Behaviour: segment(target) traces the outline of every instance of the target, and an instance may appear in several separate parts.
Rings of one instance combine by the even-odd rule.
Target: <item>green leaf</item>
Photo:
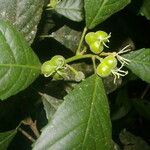
[[[140,14],[143,16],[145,16],[149,21],[150,19],[150,0],[143,0],[143,2],[141,3],[143,3],[140,10]]]
[[[88,150],[86,149],[93,150],[111,150],[112,146],[111,133],[111,123],[109,114],[109,110],[108,101],[104,89],[102,81],[97,75],[93,75],[85,80],[75,87],[75,89],[68,94],[64,99],[64,101],[55,114],[51,122],[44,128],[40,137],[35,144],[33,150],[57,150],[55,149],[64,150],[72,150],[70,149],[79,150]]]
[[[40,73],[40,65],[41,65],[38,58],[29,46],[20,33],[15,30],[12,26],[2,20],[0,20],[0,70],[0,99],[3,100],[15,94],[24,89],[32,83]]]
[[[45,94],[41,93],[39,94],[43,97],[41,97],[43,102],[45,113],[46,111],[46,116],[48,120],[49,121],[50,121],[52,117],[60,105],[63,101],[64,100],[58,99],[56,98],[51,96],[44,93]]]
[[[148,47],[147,49],[145,48],[135,51],[133,51],[127,54],[126,54],[122,56],[132,61],[127,65],[125,66],[128,68],[135,74],[140,78],[145,81],[149,83],[150,83],[150,50]]]
[[[1,133],[0,134],[0,150],[7,150],[8,147],[11,142],[15,136],[17,132],[17,130],[15,129],[13,130]]]
[[[22,32],[24,36],[29,43],[33,43],[32,42],[35,36],[37,30],[37,26],[40,20],[43,9],[44,0],[20,0],[22,1],[14,0],[0,0],[0,18],[6,20],[10,21],[17,29],[18,31]]]
[[[57,4],[55,8],[56,12],[70,19],[70,20],[77,21],[77,22],[82,21],[83,17],[83,0],[63,0]]]
[[[86,27],[89,29],[95,28],[94,27],[102,22],[112,15],[118,11],[122,9],[131,2],[129,1],[131,0],[84,0],[85,15],[86,21]]]
[[[120,133],[119,138],[120,136],[120,141],[122,142],[124,146],[124,150],[149,150],[150,148],[150,146],[140,137],[136,136],[129,132],[125,130],[124,130]]]

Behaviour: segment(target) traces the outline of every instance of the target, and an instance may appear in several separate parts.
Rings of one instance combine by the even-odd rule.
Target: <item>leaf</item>
[[[109,114],[109,110],[107,98],[104,89],[102,81],[97,75],[93,75],[85,80],[75,87],[75,89],[71,92],[64,98],[64,102],[62,104],[58,109],[50,123],[44,128],[40,137],[35,144],[33,150],[57,150],[55,149],[64,150],[72,150],[70,149],[79,150],[88,150],[86,149],[93,150],[110,150],[112,146],[111,133],[111,123]]]
[[[149,150],[150,148],[150,146],[140,137],[136,136],[125,130],[124,130],[120,133],[119,138],[120,136],[120,140],[124,145],[124,150]]]
[[[11,142],[15,136],[17,132],[17,130],[15,129],[13,130],[1,133],[0,134],[0,150],[7,150],[8,147]]]
[[[63,0],[57,4],[55,8],[55,11],[60,14],[70,19],[71,20],[79,22],[82,21],[83,17],[83,0]]]
[[[71,51],[75,53],[76,48],[77,49],[80,39],[81,36],[81,32],[74,30],[65,25],[66,26],[64,26],[55,32],[52,33],[52,37],[58,41],[66,47],[70,49]]]
[[[86,27],[89,29],[95,28],[94,27],[102,22],[112,15],[118,11],[119,11],[124,8],[124,7],[130,3],[130,0],[84,0],[85,15],[86,21]]]
[[[136,51],[133,51],[127,54],[126,54],[122,56],[130,60],[131,61],[126,67],[128,68],[135,74],[140,78],[145,81],[149,83],[150,83],[150,49],[148,48],[144,48]]]
[[[121,85],[122,81],[120,77],[117,81],[116,79],[116,83],[114,85],[114,76],[112,75],[110,76],[109,76],[105,78],[103,78],[103,82],[105,89],[105,90],[107,94],[111,93],[117,89],[120,85]]]
[[[127,88],[125,87],[121,89],[118,91],[117,97],[115,103],[113,107],[111,119],[113,120],[117,120],[120,119],[126,115],[128,114],[131,109],[131,101],[128,96]]]
[[[44,93],[45,94],[41,93],[40,94],[42,97],[42,99],[44,107],[46,114],[46,118],[47,116],[48,121],[50,121],[52,117],[60,105],[60,104],[64,101],[51,96]]]
[[[37,56],[36,55],[28,45],[20,33],[15,30],[12,26],[2,20],[0,20],[0,70],[0,99],[3,100],[15,94],[29,86],[36,78],[39,75],[40,71],[40,65],[41,65]]]
[[[143,3],[140,10],[140,14],[143,16],[145,16],[149,21],[150,19],[150,0],[143,0]]]
[[[133,105],[137,112],[143,117],[148,120],[150,120],[150,102],[145,100],[135,100],[134,102],[133,100]]]
[[[33,43],[32,42],[35,36],[37,30],[37,26],[41,17],[42,12],[43,8],[44,0],[7,0],[0,0],[0,18],[6,20],[10,21],[17,29],[18,31],[22,32],[24,36],[29,43]]]

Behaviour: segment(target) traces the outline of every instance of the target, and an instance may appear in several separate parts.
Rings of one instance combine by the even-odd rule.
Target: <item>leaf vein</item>
[[[90,123],[92,111],[93,111],[93,106],[95,99],[97,86],[98,81],[97,83],[97,77],[96,77],[94,85],[95,85],[93,90],[93,94],[92,98],[93,96],[91,103],[89,114],[89,117],[87,121],[87,124],[84,136],[83,140],[82,149],[83,150],[84,142],[85,144],[86,137],[88,133],[88,128]]]

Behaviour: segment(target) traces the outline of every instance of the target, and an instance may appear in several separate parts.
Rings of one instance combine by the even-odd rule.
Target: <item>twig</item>
[[[35,142],[35,139],[29,134],[25,131],[19,127],[18,130],[19,131],[32,142]]]
[[[78,47],[76,51],[76,55],[80,54],[81,52],[81,48],[85,35],[87,31],[87,28],[85,27],[82,34]]]
[[[28,117],[28,118],[22,121],[22,122],[24,125],[28,125],[31,129],[37,138],[41,135],[40,134],[37,128],[37,123],[35,119],[34,123],[31,117]]]
[[[31,129],[34,133],[37,138],[39,138],[40,134],[37,128],[37,124],[36,119],[30,126]]]

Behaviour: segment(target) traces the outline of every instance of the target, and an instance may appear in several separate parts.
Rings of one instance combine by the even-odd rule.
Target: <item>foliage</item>
[[[17,130],[15,129],[13,130],[1,133],[0,134],[0,142],[1,140],[0,145],[0,149],[4,150],[8,150],[7,149],[10,143],[13,139],[15,136],[17,132]]]
[[[137,2],[126,0],[54,0],[47,1],[33,0],[14,1],[0,0],[0,14],[1,18],[0,23],[0,106],[1,113],[0,118],[0,150],[28,149],[41,150],[68,150],[72,149],[77,150],[98,150],[141,149],[148,150],[150,146],[149,136],[150,104],[149,100],[150,66],[150,43],[149,39],[150,31],[149,26],[150,10],[148,0],[144,0]]]
[[[1,0],[0,3],[1,3],[0,8],[0,18],[6,20],[7,20],[13,24],[19,31],[23,33],[24,36],[29,43],[32,43],[35,36],[37,30],[37,26],[39,22],[41,15],[42,11],[42,7],[44,4],[44,0],[24,0],[20,1],[14,0],[7,1],[9,0]],[[32,17],[31,15],[32,13]]]
[[[103,88],[102,80],[96,75],[89,77],[86,81],[84,81],[79,85],[75,87],[73,91],[72,91],[64,98],[64,102],[58,109],[50,123],[44,128],[40,137],[34,146],[33,150],[52,149],[60,149],[61,146],[63,150],[68,149],[85,149],[90,148],[91,150],[94,146],[94,149],[111,149],[111,125],[109,117],[108,101],[104,91],[104,86]],[[94,132],[95,129],[98,132]],[[40,144],[43,143],[45,144]]]
[[[37,57],[20,34],[8,24],[1,20],[0,23],[0,31],[1,35],[0,37],[1,45],[0,54],[1,52],[0,71],[0,77],[1,79],[0,84],[1,88],[0,93],[0,99],[5,99],[15,94],[24,89],[37,77],[40,72],[40,63]]]

